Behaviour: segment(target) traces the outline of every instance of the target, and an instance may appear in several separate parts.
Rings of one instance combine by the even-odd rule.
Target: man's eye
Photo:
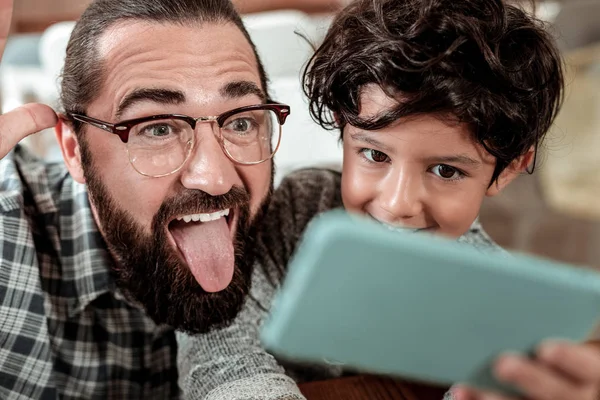
[[[255,125],[251,119],[247,118],[237,118],[229,123],[227,127],[230,130],[236,133],[241,134],[247,133],[253,129]]]
[[[366,149],[361,149],[361,153],[368,161],[376,163],[380,163],[385,162],[389,159],[387,155],[384,153],[380,151],[372,149],[364,148]]]
[[[154,124],[156,125],[151,125],[144,128],[142,131],[143,134],[148,136],[155,137],[162,137],[167,136],[173,133],[174,129],[170,126],[165,124]]]
[[[430,170],[436,175],[443,179],[448,180],[460,179],[463,175],[463,173],[457,169],[448,165],[440,164],[435,166]]]

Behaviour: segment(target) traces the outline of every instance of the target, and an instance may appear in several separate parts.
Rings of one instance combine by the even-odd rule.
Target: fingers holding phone
[[[600,349],[594,346],[563,341],[548,341],[539,347],[535,358],[522,357],[517,355],[506,355],[499,358],[496,363],[494,371],[498,380],[517,387],[527,396],[527,400],[598,400],[600,391]],[[453,390],[454,400],[525,400],[521,398],[509,397],[487,391],[478,390],[468,387],[457,387]]]

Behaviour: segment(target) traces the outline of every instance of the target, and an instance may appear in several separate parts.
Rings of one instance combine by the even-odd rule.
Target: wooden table
[[[431,400],[442,400],[449,388],[391,378],[368,375],[360,375],[324,381],[306,383],[300,385],[300,389],[308,400]],[[587,344],[600,351],[600,339],[587,340]],[[600,327],[594,336],[600,336]]]
[[[300,389],[308,400],[337,400],[341,399],[346,400],[441,400],[448,388],[437,387],[425,384],[368,375],[361,375],[318,382],[312,382],[300,385]]]

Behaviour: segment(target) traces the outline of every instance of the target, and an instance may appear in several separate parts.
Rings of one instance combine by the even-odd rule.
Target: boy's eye
[[[361,150],[362,153],[366,159],[372,162],[379,163],[380,163],[384,162],[388,160],[388,156],[384,153],[380,151],[366,148]]]
[[[432,172],[436,175],[444,179],[450,180],[459,178],[463,175],[460,171],[455,168],[448,165],[443,164],[439,164],[432,168]]]

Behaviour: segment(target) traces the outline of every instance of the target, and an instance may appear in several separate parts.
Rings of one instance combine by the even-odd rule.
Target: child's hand
[[[516,386],[526,395],[528,400],[600,400],[600,348],[590,345],[574,344],[566,342],[548,341],[538,348],[535,361],[516,355],[507,355],[500,357],[495,366],[496,377],[502,381]],[[525,400],[503,396],[489,392],[477,390],[462,386],[453,389],[454,400]]]

